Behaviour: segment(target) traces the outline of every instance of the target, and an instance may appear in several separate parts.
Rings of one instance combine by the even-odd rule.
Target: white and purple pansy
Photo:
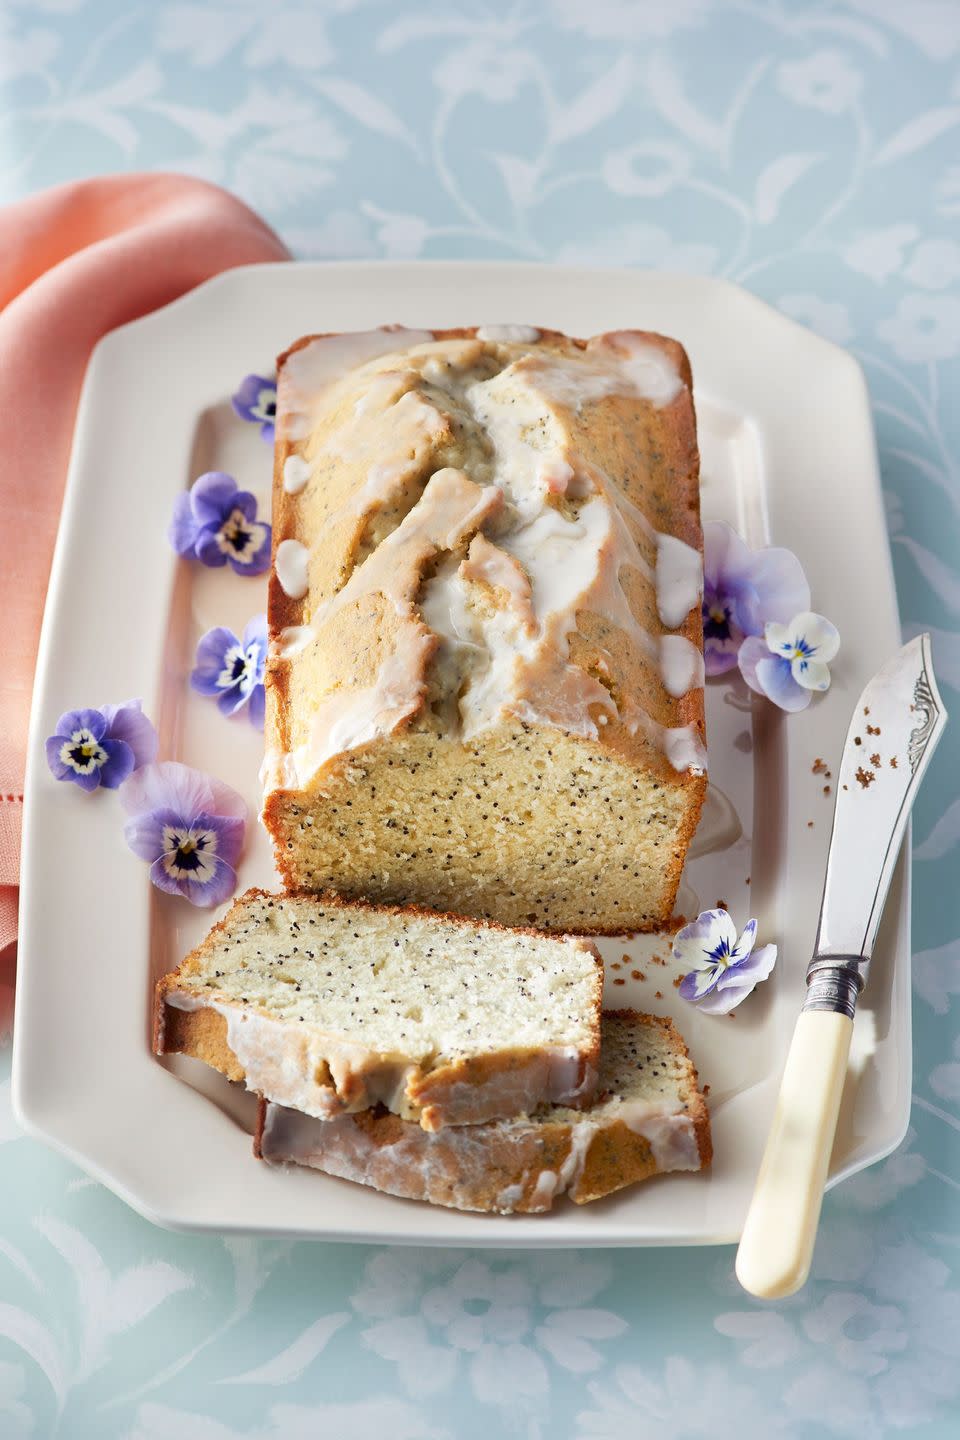
[[[196,654],[196,665],[190,677],[191,687],[201,695],[217,698],[218,707],[224,715],[232,715],[245,706],[251,723],[262,729],[265,709],[264,675],[267,651],[267,629],[266,614],[261,614],[253,618],[247,625],[240,639],[226,627],[217,627],[206,632],[199,641]]]
[[[825,692],[830,684],[829,662],[835,658],[840,646],[839,632],[827,619],[813,612],[806,611],[794,616],[788,624],[768,623],[762,638],[748,637],[742,644],[738,658],[741,673],[752,690],[765,696],[786,711],[794,712],[807,708],[814,692]]]
[[[810,590],[800,561],[791,551],[773,546],[753,551],[731,527],[722,522],[710,522],[704,526],[704,589],[702,601],[705,667],[707,675],[718,675],[735,668],[740,647],[746,636],[761,636],[766,622],[784,622],[810,606]]]
[[[173,517],[168,533],[171,544],[178,554],[195,557],[207,566],[220,567],[229,563],[238,574],[256,575],[264,572],[270,565],[272,532],[269,524],[257,521],[257,503],[253,494],[241,490],[231,475],[214,471],[200,476],[188,491],[177,497]]]
[[[708,1014],[728,1014],[762,981],[770,976],[777,957],[777,946],[769,943],[756,950],[757,920],[750,919],[739,937],[735,925],[726,909],[702,911],[696,921],[682,928],[674,938],[673,954],[686,970],[678,990],[680,995]]]
[[[231,404],[236,414],[245,421],[259,425],[262,437],[272,445],[274,439],[277,396],[276,384],[272,379],[254,374],[250,374],[245,377],[237,391],[231,398]]]
[[[157,735],[151,721],[143,714],[140,700],[132,700],[120,705],[76,710],[64,713],[57,722],[55,734],[46,740],[46,754],[50,770],[57,780],[75,783],[88,792],[102,786],[108,789],[117,789],[135,770],[155,760],[158,747]]]
[[[149,863],[151,883],[167,893],[179,895],[201,908],[217,905],[233,894],[237,881],[236,868],[243,850],[248,807],[235,791],[215,779],[172,760],[143,767],[125,782],[119,796],[129,818],[123,831],[130,850]]]

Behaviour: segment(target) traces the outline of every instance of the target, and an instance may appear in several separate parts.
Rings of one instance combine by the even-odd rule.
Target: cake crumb
[[[880,767],[882,763],[879,753],[875,753],[870,756],[870,764],[876,767]]]
[[[627,965],[631,962],[631,958],[628,953],[624,953],[621,958],[622,965]]]
[[[871,770],[865,770],[861,765],[856,772],[855,778],[857,779],[863,789],[866,790],[875,778],[875,773]]]
[[[655,998],[659,1000],[663,1000],[663,996],[661,991],[657,990],[655,993]]]
[[[828,796],[831,792],[831,786],[828,784],[823,786],[823,794]]]
[[[646,977],[644,973],[638,969],[631,970],[631,976],[634,980],[645,981]]]
[[[868,724],[866,728],[868,734],[878,736],[881,734],[881,730],[879,726],[873,726]]]
[[[683,975],[679,975],[674,978],[672,983],[675,988],[679,988],[683,981]]]
[[[613,985],[625,985],[626,982],[624,978],[618,977],[613,980]]]
[[[814,821],[812,820],[808,820],[807,823],[807,828],[814,828]]]
[[[846,791],[848,790],[848,787],[845,783],[842,787],[843,790]]]
[[[892,756],[889,762],[890,767],[895,769],[898,768],[898,761],[896,756]]]
[[[713,908],[719,909],[728,910],[728,905],[725,899],[718,899],[715,903],[715,907]]]
[[[651,955],[651,962],[660,966],[665,966],[667,962],[658,954]]]
[[[812,767],[812,772],[814,775],[825,774],[827,769],[825,761],[822,758],[818,757],[814,760]]]
[[[745,879],[745,884],[749,886],[751,883],[751,876],[748,875]]]
[[[711,1087],[709,1083],[703,1085],[702,1089],[702,1093],[705,1098],[709,1095]]]
[[[862,745],[862,738],[859,736],[854,736],[854,745],[858,746]]]

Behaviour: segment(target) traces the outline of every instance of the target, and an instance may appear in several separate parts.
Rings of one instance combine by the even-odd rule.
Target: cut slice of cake
[[[269,1099],[325,1119],[378,1104],[430,1130],[512,1116],[546,1102],[580,1105],[593,1097],[598,1069],[602,963],[594,947],[582,939],[516,931],[409,908],[402,910],[309,895],[274,896],[253,889],[240,898],[199,947],[157,986],[155,1050],[191,1054]]]
[[[698,455],[689,363],[680,344],[659,335],[624,330],[581,341],[550,331],[512,326],[438,332],[389,329],[354,335],[306,336],[280,357],[273,506],[275,562],[270,582],[264,818],[286,886],[431,907],[547,930],[586,933],[658,929],[669,921],[689,840],[696,828],[706,784],[705,771]]]
[[[394,1195],[458,1209],[506,1213],[546,1212],[565,1191],[578,1203],[586,1203],[662,1172],[698,1170],[710,1164],[712,1151],[708,1110],[683,1040],[670,1021],[628,1011],[612,1011],[603,1015],[601,1066],[597,1101],[588,1111],[548,1106],[531,1116],[429,1133],[382,1110],[370,1110],[323,1123],[288,1108],[261,1102],[254,1152],[272,1164],[296,1163]]]

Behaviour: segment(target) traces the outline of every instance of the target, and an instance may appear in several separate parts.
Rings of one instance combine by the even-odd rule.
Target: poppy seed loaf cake
[[[544,1102],[583,1104],[593,1096],[598,1070],[602,962],[587,940],[516,931],[422,911],[355,904],[314,896],[273,896],[253,889],[241,897],[197,949],[157,986],[155,1050],[192,1055],[268,1098],[325,1120],[379,1103],[428,1129],[473,1124],[522,1112]]]
[[[263,815],[286,886],[397,903],[414,902],[509,924],[580,933],[655,929],[669,922],[687,846],[697,824],[705,788],[698,458],[689,364],[676,341],[626,330],[579,341],[554,332],[508,326],[438,332],[389,329],[354,335],[307,336],[280,357],[279,366]]]
[[[380,1109],[322,1122],[285,1108],[261,1102],[254,1152],[272,1164],[297,1163],[395,1195],[459,1209],[505,1213],[542,1213],[565,1191],[577,1204],[594,1200],[659,1173],[700,1170],[710,1164],[712,1152],[708,1111],[682,1039],[670,1021],[626,1011],[604,1013],[598,1101],[588,1110],[547,1107],[530,1116],[429,1133]]]

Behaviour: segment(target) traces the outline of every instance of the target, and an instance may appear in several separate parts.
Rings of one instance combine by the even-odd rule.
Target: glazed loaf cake
[[[237,900],[207,938],[157,989],[155,1050],[191,1054],[269,1099],[325,1119],[378,1104],[429,1129],[515,1115],[544,1102],[582,1104],[593,1096],[598,1071],[602,964],[593,946],[581,939],[516,931],[411,909],[404,911],[308,896],[272,896],[253,889]]]
[[[678,1170],[695,1171],[709,1164],[712,1154],[708,1111],[681,1037],[669,1021],[625,1011],[604,1014],[598,1101],[586,1111],[550,1106],[531,1116],[429,1133],[380,1109],[323,1122],[270,1103],[261,1103],[254,1151],[271,1164],[296,1163],[394,1195],[460,1209],[503,1213],[547,1211],[564,1191],[577,1203],[591,1201],[659,1173]]]
[[[658,928],[668,921],[705,790],[698,457],[688,361],[676,341],[629,330],[582,341],[519,326],[438,332],[387,329],[363,334],[305,337],[280,357],[274,493],[275,562],[270,582],[264,818],[286,886],[430,906],[554,931],[617,932]]]

